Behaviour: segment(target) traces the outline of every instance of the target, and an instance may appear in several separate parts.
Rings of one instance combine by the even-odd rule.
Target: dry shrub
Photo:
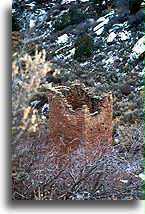
[[[42,81],[46,81],[45,80],[46,73],[50,71],[50,63],[46,61],[46,53],[43,49],[41,53],[36,50],[35,55],[36,56],[32,57],[26,53],[19,57],[14,61],[12,63],[12,117],[13,115],[12,126],[13,136],[14,138],[13,143],[15,143],[24,132],[24,131],[30,129],[28,130],[36,131],[38,120],[37,115],[37,111],[33,109],[32,108],[29,103],[30,99],[34,96],[33,95],[40,91]]]
[[[119,146],[123,148],[123,147],[130,150],[130,153],[132,150],[132,153],[137,150],[136,146],[139,147],[139,151],[143,152],[143,125],[139,125],[135,124],[137,125],[131,125],[129,128],[127,125],[121,126],[117,126],[116,129],[116,134],[114,136],[114,143],[115,145],[115,140],[117,140],[116,145],[116,146],[120,147]],[[137,145],[136,143],[137,141]]]
[[[119,148],[111,146],[108,153],[104,152],[104,149],[99,148],[101,150],[94,162],[87,161],[83,141],[76,151],[71,152],[66,156],[64,154],[64,161],[67,157],[68,162],[64,162],[64,165],[58,165],[55,158],[61,146],[63,146],[63,142],[58,142],[58,145],[49,142],[48,137],[48,130],[43,126],[39,126],[39,130],[34,134],[29,134],[22,139],[15,149],[13,159],[13,172],[12,176],[13,182],[12,189],[13,187],[12,196],[12,200],[120,200],[143,199],[143,181],[138,176],[143,170],[143,141],[138,141],[142,134],[141,130],[136,128],[134,131],[134,141],[131,147],[120,153]],[[98,151],[91,149],[92,155]]]

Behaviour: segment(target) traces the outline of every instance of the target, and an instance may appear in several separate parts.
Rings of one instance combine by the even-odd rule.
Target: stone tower
[[[63,86],[59,86],[54,88],[48,89],[49,115],[49,141],[54,143],[56,145],[60,145],[59,154],[67,154],[71,151],[77,150],[77,149],[81,142],[85,148],[86,154],[89,157],[90,149],[91,144],[93,149],[99,149],[104,146],[110,146],[112,143],[112,95],[113,94],[109,93],[101,97],[97,96],[89,90],[85,88],[84,84],[75,84],[70,87]]]

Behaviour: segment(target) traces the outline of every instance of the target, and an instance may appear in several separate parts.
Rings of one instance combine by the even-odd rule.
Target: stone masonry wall
[[[104,145],[110,146],[112,142],[112,93],[105,94],[102,98],[95,95],[92,92],[85,88],[84,84],[75,84],[70,87],[60,86],[50,89],[48,89],[49,115],[49,141],[59,147],[59,152],[56,158],[58,159],[64,154],[66,155],[72,151],[77,150],[78,147],[82,142],[85,148],[86,157],[87,155],[89,158],[90,148],[99,149]]]

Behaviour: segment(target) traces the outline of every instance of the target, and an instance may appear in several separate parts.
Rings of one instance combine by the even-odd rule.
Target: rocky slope
[[[119,3],[119,1],[109,1],[110,3],[104,1],[103,6],[100,11],[100,5],[88,0],[53,0],[49,1],[43,0],[36,1],[30,0],[14,0],[12,14],[17,16],[17,20],[21,27],[21,31],[13,31],[13,58],[17,57],[17,53],[26,52],[33,56],[37,45],[38,50],[46,49],[47,55],[47,60],[51,62],[52,66],[52,72],[48,72],[44,81],[45,85],[69,85],[76,80],[85,83],[86,87],[90,87],[99,94],[110,90],[113,94],[114,100],[114,126],[141,123],[143,116],[143,4],[136,14],[131,15],[125,2]],[[85,31],[94,40],[94,47],[93,54],[87,58],[85,57],[78,60],[74,60],[75,48],[75,43],[80,34]],[[76,8],[86,17],[76,24],[70,24],[59,31],[55,29],[55,24],[59,22],[63,16],[63,14],[67,14],[72,8]]]

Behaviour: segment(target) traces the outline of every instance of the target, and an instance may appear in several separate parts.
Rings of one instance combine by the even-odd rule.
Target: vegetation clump
[[[131,14],[134,14],[139,11],[141,4],[143,1],[141,0],[129,0],[129,9]]]
[[[93,37],[91,37],[85,32],[83,32],[77,39],[75,45],[75,50],[74,59],[81,60],[83,58],[87,57],[87,58],[91,56],[94,50],[94,42],[92,38]]]
[[[21,29],[20,23],[19,22],[17,16],[13,14],[12,17],[12,31],[20,31]]]
[[[86,19],[86,15],[80,10],[76,8],[72,7],[74,8],[72,8],[66,13],[65,13],[58,18],[54,23],[53,26],[55,30],[56,31],[60,31],[64,29],[70,25],[78,24],[84,20]]]

